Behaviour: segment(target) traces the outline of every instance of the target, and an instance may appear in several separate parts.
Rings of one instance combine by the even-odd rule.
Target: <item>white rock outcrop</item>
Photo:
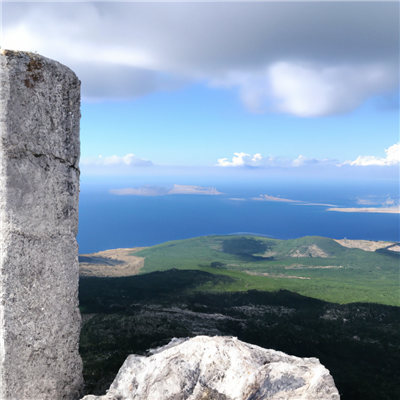
[[[78,226],[79,172],[80,142],[79,135],[80,113],[80,81],[70,69],[59,63],[34,53],[2,50],[0,54],[0,400],[74,400],[80,397],[83,384],[82,363],[79,352],[80,316],[78,305],[78,286],[79,280],[78,249],[76,238]]]
[[[327,369],[315,358],[299,358],[245,343],[233,337],[218,337],[198,336],[191,339],[174,339],[167,345],[152,351],[152,355],[148,357],[131,355],[127,358],[106,395],[102,396],[87,395],[81,400],[265,400],[301,400],[336,400],[340,398],[332,377]]]

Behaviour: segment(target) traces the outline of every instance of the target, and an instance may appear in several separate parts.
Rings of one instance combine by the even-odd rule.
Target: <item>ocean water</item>
[[[400,241],[399,214],[365,213],[351,213],[327,211],[330,205],[345,207],[367,207],[359,202],[382,202],[390,199],[398,201],[398,183],[391,182],[295,182],[228,182],[216,182],[209,184],[225,194],[212,196],[204,195],[124,196],[110,194],[110,188],[132,187],[129,182],[116,182],[81,184],[79,233],[77,238],[81,254],[90,253],[107,249],[142,246],[151,246],[168,241],[214,234],[252,233],[280,239],[290,239],[308,235],[316,235],[335,238]],[[255,201],[261,194],[302,201],[295,202]],[[164,186],[169,184],[163,181]]]

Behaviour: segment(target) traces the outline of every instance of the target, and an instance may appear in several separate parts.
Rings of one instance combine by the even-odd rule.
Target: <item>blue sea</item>
[[[399,214],[369,213],[354,213],[327,211],[330,206],[349,207],[376,207],[382,205],[365,205],[391,200],[398,202],[399,196],[398,181],[356,181],[336,182],[296,180],[281,182],[279,180],[223,182],[201,181],[180,182],[164,180],[160,182],[150,182],[161,187],[170,187],[175,183],[214,187],[224,194],[216,195],[185,195],[181,194],[157,196],[116,195],[110,193],[110,189],[133,187],[138,187],[149,182],[131,179],[98,180],[85,180],[81,183],[79,232],[77,238],[81,254],[90,253],[107,249],[154,245],[168,241],[217,234],[251,233],[279,239],[290,239],[310,235],[316,235],[333,238],[400,241]],[[268,201],[255,201],[261,194],[300,201],[298,202]]]

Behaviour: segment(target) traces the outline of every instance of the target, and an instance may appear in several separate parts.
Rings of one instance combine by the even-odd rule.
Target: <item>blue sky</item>
[[[151,160],[155,163],[166,165],[215,165],[220,158],[231,158],[234,152],[244,152],[253,155],[260,152],[263,156],[276,156],[294,159],[301,154],[309,158],[328,159],[335,159],[341,162],[355,159],[360,155],[372,155],[385,158],[385,149],[398,141],[398,112],[391,110],[380,110],[375,107],[372,98],[350,113],[322,117],[304,118],[278,113],[268,113],[260,114],[248,112],[240,102],[233,90],[227,90],[208,88],[198,83],[172,92],[151,93],[142,98],[125,102],[83,103],[81,124],[82,134],[82,157],[94,157],[110,155],[125,155],[127,150],[142,158]]]
[[[34,51],[68,65],[82,81],[81,158],[82,176],[101,175],[142,176],[173,175],[238,176],[274,174],[313,176],[320,175],[349,177],[374,176],[383,179],[398,179],[399,163],[399,33],[399,2],[326,3],[320,2],[292,3],[218,3],[64,2],[2,2],[2,48]]]

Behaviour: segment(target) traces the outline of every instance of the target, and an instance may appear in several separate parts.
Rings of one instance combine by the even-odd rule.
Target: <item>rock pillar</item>
[[[78,248],[76,240],[78,224],[79,168],[80,145],[79,136],[80,108],[80,81],[70,69],[59,63],[36,54],[3,50],[0,54],[0,400],[78,399],[83,384],[81,359],[78,351],[80,327],[80,315],[78,307]]]

